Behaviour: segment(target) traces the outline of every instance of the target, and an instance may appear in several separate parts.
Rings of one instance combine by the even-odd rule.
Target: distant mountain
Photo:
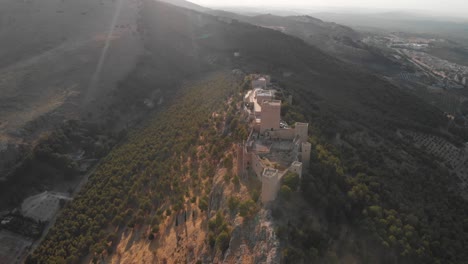
[[[309,16],[290,16],[284,17],[267,14],[268,15],[261,15],[253,17],[249,19],[250,22],[261,26],[275,28],[288,34],[296,36],[306,40],[310,43],[322,48],[332,43],[335,44],[339,44],[350,45],[358,47],[359,45],[354,41],[359,41],[360,37],[360,34],[348,27],[340,25],[335,23],[325,22],[319,19]]]
[[[210,10],[210,9],[196,4],[189,1],[181,0],[156,0],[159,1],[164,2],[177,6],[190,9],[201,12],[206,12]]]
[[[374,30],[402,31],[416,33],[432,34],[467,39],[468,20],[461,18],[455,18],[439,16],[432,16],[423,14],[407,12],[394,12],[372,13],[367,13],[363,14],[359,13],[345,13],[319,12],[310,14],[314,16],[329,21],[367,30]]]
[[[317,47],[324,51],[345,61],[373,70],[391,71],[394,67],[393,63],[390,61],[377,50],[371,48],[361,42],[362,34],[349,27],[331,22],[326,22],[310,16],[281,16],[269,14],[251,16],[247,16],[224,11],[214,10],[210,10],[208,13],[222,17],[227,17],[252,24],[280,31],[286,34],[294,36],[302,39],[308,43]]]
[[[244,15],[222,10],[215,10],[204,8],[184,0],[160,0],[174,5],[214,15],[220,17],[224,17],[280,31],[286,34],[298,37],[304,40],[308,43],[318,47],[323,50],[342,59],[360,64],[375,59],[359,41],[361,37],[359,33],[348,27],[331,22],[325,22],[319,19],[309,16],[303,15],[290,15],[286,16],[267,14],[251,15]]]

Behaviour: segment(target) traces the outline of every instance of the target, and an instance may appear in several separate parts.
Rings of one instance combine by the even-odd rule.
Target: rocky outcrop
[[[235,225],[231,237],[229,248],[225,254],[223,263],[260,263],[269,264],[280,263],[280,243],[278,237],[276,236],[270,210],[262,209],[253,219],[246,221],[239,217],[235,219]]]

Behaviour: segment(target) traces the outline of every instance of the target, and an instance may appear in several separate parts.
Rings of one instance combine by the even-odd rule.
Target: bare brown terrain
[[[279,241],[274,231],[275,225],[272,220],[269,210],[261,209],[251,218],[245,218],[229,210],[228,197],[234,197],[240,201],[250,200],[252,190],[259,189],[258,183],[250,181],[242,181],[239,185],[234,183],[232,176],[226,168],[220,167],[213,179],[212,188],[210,195],[211,205],[208,212],[200,210],[198,206],[187,198],[185,204],[184,213],[176,214],[166,218],[160,225],[159,232],[152,241],[147,238],[151,231],[151,227],[144,225],[126,229],[119,233],[119,241],[114,253],[103,259],[103,263],[127,263],[131,264],[150,263],[194,263],[200,260],[206,263],[212,261],[216,263],[260,263],[278,263]],[[209,229],[209,220],[214,221],[218,212],[222,212],[225,216],[228,224],[232,230],[232,239],[226,254],[213,250],[208,243]],[[203,181],[206,186],[210,185],[210,180],[207,179]],[[190,197],[197,194],[191,192]],[[88,263],[92,263],[91,258]]]
[[[92,106],[106,101],[105,97],[115,86],[134,66],[141,51],[141,45],[136,31],[137,5],[135,1],[57,1],[48,0],[44,1],[8,1],[2,4],[0,15],[0,81],[0,142],[5,145],[12,144],[5,152],[15,154],[15,144],[30,144],[42,134],[66,119],[76,119],[85,114],[100,110]]]

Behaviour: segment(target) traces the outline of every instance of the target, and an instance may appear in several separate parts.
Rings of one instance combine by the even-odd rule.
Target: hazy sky
[[[253,6],[286,7],[323,7],[360,8],[365,8],[370,9],[374,8],[385,9],[396,9],[400,10],[404,9],[415,10],[428,11],[432,13],[440,13],[447,14],[451,13],[468,17],[468,0],[191,0],[192,2],[206,6]]]

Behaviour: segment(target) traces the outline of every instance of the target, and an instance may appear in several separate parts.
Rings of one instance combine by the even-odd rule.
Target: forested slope
[[[181,168],[188,157],[194,153],[200,133],[211,134],[215,138],[207,124],[213,111],[221,109],[226,98],[237,89],[237,82],[230,74],[219,73],[197,83],[186,86],[178,98],[163,112],[156,114],[142,127],[130,134],[127,141],[113,150],[103,161],[80,194],[64,208],[54,227],[40,246],[29,259],[27,263],[59,263],[64,261],[74,263],[90,253],[100,254],[106,250],[111,250],[115,244],[116,234],[123,225],[132,226],[151,223],[157,211],[162,212],[161,207],[172,208],[176,211],[182,207],[188,186],[182,182],[184,173]],[[211,150],[215,160],[219,158],[225,145],[217,141]]]

